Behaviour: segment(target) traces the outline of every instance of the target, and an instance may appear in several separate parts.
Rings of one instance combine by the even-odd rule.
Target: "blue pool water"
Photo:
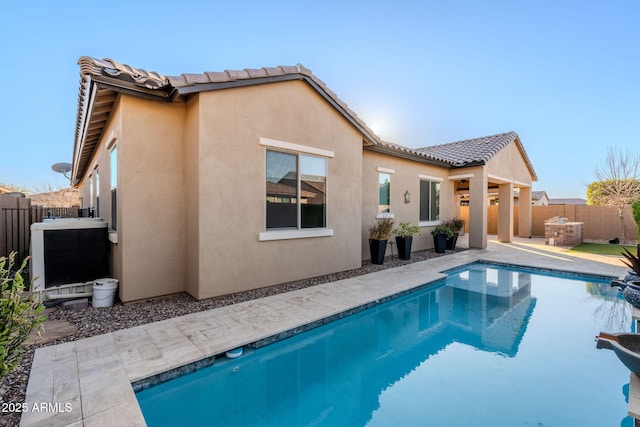
[[[488,264],[475,264],[454,272],[443,282],[258,350],[248,351],[238,359],[216,361],[214,365],[136,393],[148,426],[468,426],[583,426],[633,426],[632,420],[626,416],[629,373],[611,350],[596,350],[594,337],[602,331],[629,331],[631,327],[631,308],[606,281],[538,272]]]

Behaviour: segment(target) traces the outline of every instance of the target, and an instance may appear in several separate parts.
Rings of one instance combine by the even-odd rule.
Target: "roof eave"
[[[405,159],[419,162],[435,166],[450,168],[455,166],[449,163],[424,156],[403,151],[395,149],[378,144],[372,144],[374,145],[365,146],[364,148],[370,151]]]
[[[313,87],[315,91],[319,94],[337,110],[353,126],[363,135],[363,142],[364,146],[377,145],[380,141],[379,137],[374,134],[372,130],[367,128],[365,124],[355,117],[355,114],[339,102],[311,77],[302,73],[293,73],[289,74],[247,79],[239,79],[231,81],[202,83],[197,83],[187,86],[176,87],[177,93],[183,96],[187,96],[192,94],[201,92],[226,89],[289,81],[299,80],[303,80]]]
[[[76,187],[86,172],[86,165],[81,162],[82,157],[89,158],[94,154],[88,152],[95,150],[96,145],[89,146],[86,143],[88,130],[94,122],[93,114],[96,97],[101,93],[109,91],[127,94],[152,100],[164,102],[172,102],[178,94],[173,87],[160,90],[147,88],[117,79],[101,76],[84,75],[81,79],[81,85],[79,97],[76,124],[76,131],[72,161],[71,183]],[[98,142],[102,137],[102,129],[97,138]],[[107,117],[111,115],[111,108],[108,108]]]
[[[92,106],[92,100],[95,99],[95,86],[92,81],[91,76],[87,75],[82,77],[81,81],[76,122],[76,128],[74,142],[74,148],[72,158],[72,162],[71,185],[75,187],[79,183],[80,177],[80,158],[81,154],[84,149],[84,143],[86,139],[86,133],[89,115],[87,112]]]
[[[178,94],[177,90],[171,86],[167,86],[163,88],[151,88],[143,87],[139,85],[118,79],[102,76],[93,76],[93,81],[97,84],[99,88],[110,89],[118,92],[145,98],[167,102],[173,101]]]

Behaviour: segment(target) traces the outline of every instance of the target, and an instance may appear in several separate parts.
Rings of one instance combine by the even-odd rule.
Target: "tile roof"
[[[200,74],[182,74],[179,76],[168,76],[169,80],[174,87],[179,88],[191,87],[209,83],[221,83],[262,78],[265,78],[295,74],[303,75],[315,79],[324,86],[324,84],[312,74],[312,72],[301,64],[293,66],[264,67],[259,69],[227,70],[220,72],[207,72]]]
[[[169,79],[156,72],[149,72],[143,69],[138,69],[107,58],[100,60],[91,57],[83,56],[78,61],[81,76],[89,75],[90,76],[102,76],[115,78],[130,82],[136,85],[150,89],[157,89],[165,87],[169,85]]]
[[[483,165],[493,158],[496,154],[510,143],[515,142],[533,178],[538,180],[533,167],[519,139],[518,133],[512,132],[499,134],[420,148],[411,148],[385,141],[367,148],[372,151],[380,152],[442,166],[456,168]]]
[[[455,166],[466,166],[476,164],[484,164],[488,161],[502,149],[519,137],[514,131],[500,134],[477,138],[458,141],[437,145],[420,148],[417,151],[421,152],[430,157],[447,162]]]
[[[81,75],[77,112],[72,177],[75,182],[83,176],[104,128],[118,93],[126,93],[167,102],[171,102],[178,97],[200,92],[226,88],[291,80],[305,80],[326,100],[335,108],[362,134],[364,145],[377,145],[382,141],[345,103],[308,69],[300,64],[293,66],[266,67],[258,69],[228,70],[221,72],[207,72],[200,74],[182,74],[178,76],[165,76],[159,73],[129,66],[107,58],[101,60],[84,56],[78,60]],[[94,108],[99,102],[99,109]]]
[[[259,69],[227,70],[220,72],[207,72],[200,74],[182,74],[178,76],[167,76],[171,84],[181,95],[230,87],[268,83],[290,80],[306,80],[322,96],[329,102],[362,133],[368,144],[379,144],[381,140],[352,109],[344,102],[307,68],[300,64],[293,66],[264,67]]]
[[[83,176],[103,131],[119,92],[126,93],[167,102],[198,92],[291,80],[304,80],[310,85],[362,134],[364,146],[369,149],[404,158],[447,167],[460,167],[485,164],[508,144],[515,141],[535,181],[536,175],[517,134],[512,132],[415,149],[383,141],[345,103],[308,69],[300,64],[293,66],[264,67],[258,69],[228,70],[220,72],[207,72],[200,74],[182,74],[178,76],[165,76],[156,72],[132,67],[107,58],[101,60],[85,56],[78,60],[81,75],[76,124],[72,179],[76,181]]]
[[[517,133],[513,132],[507,132],[483,137],[464,140],[420,148],[416,150],[424,155],[433,159],[447,163],[454,167],[464,167],[485,164],[510,143],[515,142],[534,180],[537,179],[534,169],[524,149]]]

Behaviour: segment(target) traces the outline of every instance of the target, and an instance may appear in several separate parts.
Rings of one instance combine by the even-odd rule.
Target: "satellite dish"
[[[67,176],[68,172],[70,172],[72,168],[72,166],[70,163],[62,162],[61,163],[57,163],[52,165],[51,167],[55,172],[62,173],[65,177],[69,179],[69,176]]]

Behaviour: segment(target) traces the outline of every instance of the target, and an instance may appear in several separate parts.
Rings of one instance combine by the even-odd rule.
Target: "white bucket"
[[[113,305],[115,297],[115,293],[118,286],[118,280],[111,278],[106,278],[102,279],[98,279],[93,282],[93,286],[92,307],[110,307]]]

